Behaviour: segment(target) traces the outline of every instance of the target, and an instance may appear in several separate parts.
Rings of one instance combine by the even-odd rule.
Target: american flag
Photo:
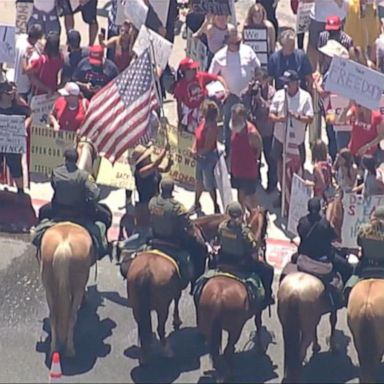
[[[99,154],[105,157],[113,163],[120,158],[127,149],[139,143],[149,140],[150,133],[149,124],[151,112],[159,107],[158,103],[153,76],[149,50],[145,50],[129,67],[97,93],[92,99],[83,124],[80,130],[80,136],[88,137],[94,144]]]

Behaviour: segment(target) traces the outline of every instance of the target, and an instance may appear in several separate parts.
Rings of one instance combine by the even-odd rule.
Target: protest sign
[[[133,49],[135,53],[139,56],[143,53],[145,49],[150,48],[151,55],[153,62],[160,66],[163,69],[165,69],[168,63],[169,58],[172,52],[173,44],[171,43],[155,32],[149,29],[143,25],[140,29],[139,33],[135,42]]]
[[[149,0],[154,10],[157,14],[164,27],[166,27],[167,23],[168,15],[169,10],[170,0]]]
[[[33,1],[27,1],[23,2],[19,1],[16,4],[16,20],[15,24],[16,28],[16,34],[22,34],[27,33],[27,24],[30,17],[32,13],[33,5]]]
[[[125,15],[130,22],[139,30],[140,30],[141,26],[145,23],[148,11],[148,8],[145,3],[141,0],[125,0],[124,11],[125,11]]]
[[[191,58],[195,61],[200,63],[200,69],[203,71],[208,70],[208,48],[200,39],[192,37],[193,33],[190,29],[187,29],[187,42],[186,55]]]
[[[55,131],[51,128],[39,126],[32,126],[31,131],[30,156],[30,172],[46,175],[50,175],[53,169],[63,163],[64,151],[67,148],[73,147],[75,142],[75,132],[61,131]]]
[[[229,176],[227,167],[224,156],[224,152],[222,152],[216,165],[214,170],[214,174],[217,188],[219,191],[220,196],[223,208],[226,209],[229,203],[233,201],[232,189]]]
[[[124,6],[125,8],[125,0],[117,0],[117,5],[116,16],[114,21],[116,25],[121,26],[125,20],[126,20]]]
[[[296,21],[296,33],[298,34],[307,32],[309,28],[310,22],[310,17],[311,11],[314,6],[314,2],[306,2],[300,1],[298,7]]]
[[[14,66],[15,60],[15,34],[16,28],[13,26],[8,26],[2,25],[0,28],[0,63],[6,63]]]
[[[357,235],[361,225],[369,222],[370,218],[376,207],[380,206],[384,204],[384,195],[378,195],[366,197],[352,193],[349,194],[345,193],[343,199],[344,215],[342,229],[342,246],[346,248],[357,248]]]
[[[325,84],[325,90],[356,101],[357,103],[370,109],[378,109],[384,87],[384,75],[380,73],[353,61],[340,58],[335,56],[332,60],[327,80]]]
[[[35,126],[46,126],[49,122],[48,116],[52,109],[56,98],[55,96],[49,97],[46,95],[38,95],[32,97],[30,106],[31,108],[32,124]]]
[[[0,153],[12,153],[21,154],[26,152],[26,139],[25,120],[25,116],[7,115],[0,115]]]
[[[259,28],[248,27],[244,27],[243,34],[243,39],[244,43],[251,47],[254,51],[260,61],[261,67],[266,67],[268,63],[269,54],[268,39],[268,33],[267,28],[263,27]]]
[[[201,13],[207,13],[215,15],[231,15],[231,8],[232,8],[229,0],[192,0],[192,8],[194,12]]]
[[[312,198],[313,192],[312,188],[306,186],[304,180],[297,175],[298,174],[293,174],[291,192],[289,205],[288,222],[288,230],[293,234],[297,235],[297,226],[300,219],[307,214],[307,205],[308,201]]]

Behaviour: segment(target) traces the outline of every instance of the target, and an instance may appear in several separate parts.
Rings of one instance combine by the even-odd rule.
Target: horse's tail
[[[60,343],[65,344],[66,342],[68,332],[72,303],[72,295],[70,283],[70,264],[72,252],[71,246],[68,241],[62,241],[57,247],[53,256],[52,264],[53,304],[55,306],[54,315],[56,326],[57,327],[56,332]]]

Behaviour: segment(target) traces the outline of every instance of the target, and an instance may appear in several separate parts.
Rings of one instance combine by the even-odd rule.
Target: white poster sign
[[[15,40],[16,28],[13,26],[8,26],[2,25],[0,28],[0,63],[6,63],[14,66],[15,60]]]
[[[232,188],[230,182],[229,176],[226,163],[223,154],[221,154],[217,163],[214,170],[214,174],[217,188],[219,191],[220,196],[223,208],[225,210],[228,204],[233,201]]]
[[[144,2],[143,0],[125,0],[124,11],[125,9],[125,15],[130,22],[139,30],[143,24],[145,24],[146,19],[148,11],[148,7]]]
[[[151,56],[153,61],[163,69],[166,67],[170,56],[172,52],[173,44],[155,32],[149,29],[143,25],[140,30],[133,48],[134,52],[139,56],[143,53],[145,49],[150,48]]]
[[[0,153],[14,153],[19,154],[26,153],[26,139],[25,120],[25,116],[7,115],[0,115]]]
[[[243,31],[243,42],[252,48],[256,54],[261,64],[261,66],[266,67],[268,63],[269,56],[268,37],[267,28],[257,28],[245,27]]]
[[[300,219],[307,214],[307,205],[308,201],[312,198],[313,193],[313,189],[306,186],[304,180],[296,174],[293,175],[289,206],[288,221],[288,230],[293,234],[297,235],[297,226]]]
[[[16,34],[22,34],[27,33],[27,24],[32,12],[33,4],[34,3],[28,2],[17,2],[16,5]]]
[[[33,96],[31,100],[31,105],[30,103],[31,108],[32,124],[35,126],[46,126],[49,122],[48,116],[52,109],[55,101],[57,97],[53,96],[48,98],[47,95],[39,95],[37,96]]]
[[[203,71],[208,70],[208,49],[204,43],[200,39],[192,37],[193,33],[191,30],[187,29],[187,45],[186,52],[187,56],[200,63],[200,69]]]
[[[361,195],[351,193],[349,194],[344,194],[343,201],[344,213],[342,229],[342,246],[348,248],[357,248],[357,236],[360,226],[365,223],[368,223],[372,214],[378,206],[384,205],[384,195],[378,195],[365,198]]]
[[[157,14],[164,27],[166,27],[168,16],[170,0],[150,0],[150,3]]]
[[[358,103],[370,109],[375,109],[379,107],[380,102],[384,88],[384,75],[380,73],[353,61],[344,59],[335,56],[332,60],[327,80],[325,84],[325,90],[345,97],[354,100]]]
[[[125,20],[126,20],[124,6],[125,8],[125,1],[127,0],[117,0],[117,8],[115,22],[116,25],[121,26]]]
[[[311,11],[314,6],[314,2],[307,2],[299,1],[296,20],[296,33],[298,34],[307,32],[309,28],[310,22],[310,17]]]

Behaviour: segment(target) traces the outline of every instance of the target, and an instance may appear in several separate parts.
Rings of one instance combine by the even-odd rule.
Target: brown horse
[[[209,351],[214,369],[219,380],[227,379],[232,375],[233,362],[233,358],[235,351],[235,347],[240,337],[243,328],[247,320],[255,316],[256,333],[257,337],[256,342],[259,350],[264,350],[261,339],[262,319],[262,313],[261,309],[254,308],[249,300],[247,289],[243,283],[235,278],[224,274],[213,277],[207,281],[202,291],[197,310],[197,322],[199,330],[204,336],[209,347]],[[259,241],[265,239],[267,226],[266,215],[266,211],[261,208],[252,211],[249,220],[252,231]],[[223,330],[228,331],[228,340],[222,357],[221,355],[222,334]],[[222,272],[230,272],[223,268]]]
[[[360,383],[375,383],[377,378],[376,374],[384,352],[384,334],[382,330],[384,322],[384,280],[374,279],[370,279],[359,282],[352,290],[349,297],[348,308],[348,325],[353,336],[354,343],[358,356],[360,368]]]
[[[323,314],[330,311],[330,302],[325,293],[325,288],[323,283],[318,278],[306,273],[299,272],[288,274],[281,283],[278,292],[278,316],[283,329],[284,349],[284,382],[298,382],[300,378],[302,364],[305,358],[307,349],[312,342],[313,344],[312,352],[317,353],[320,349],[317,337],[317,327]],[[330,315],[331,332],[330,341],[330,349],[335,351],[336,347],[334,338],[337,319],[337,314],[335,310]]]
[[[159,338],[165,353],[169,357],[173,355],[166,338],[165,326],[168,316],[170,303],[174,300],[174,306],[173,323],[174,329],[179,329],[182,323],[179,314],[179,310],[178,306],[182,291],[189,284],[182,282],[177,264],[172,258],[156,250],[150,250],[138,253],[131,261],[128,269],[127,280],[127,292],[128,296],[135,320],[138,326],[138,334],[141,347],[140,364],[144,364],[148,363],[149,355],[151,349],[152,339],[152,324],[150,314],[152,310],[157,313],[158,325],[157,330]],[[195,235],[202,249],[202,253],[206,249],[203,237],[199,229],[195,227]]]
[[[89,275],[90,268],[96,259],[91,238],[87,230],[80,226],[69,222],[64,222],[55,225],[47,230],[43,237],[40,252],[40,266],[42,281],[46,291],[46,296],[49,309],[49,314],[51,329],[51,354],[56,351],[64,350],[67,356],[75,356],[74,337],[74,329],[77,319],[77,312],[82,302]]]

